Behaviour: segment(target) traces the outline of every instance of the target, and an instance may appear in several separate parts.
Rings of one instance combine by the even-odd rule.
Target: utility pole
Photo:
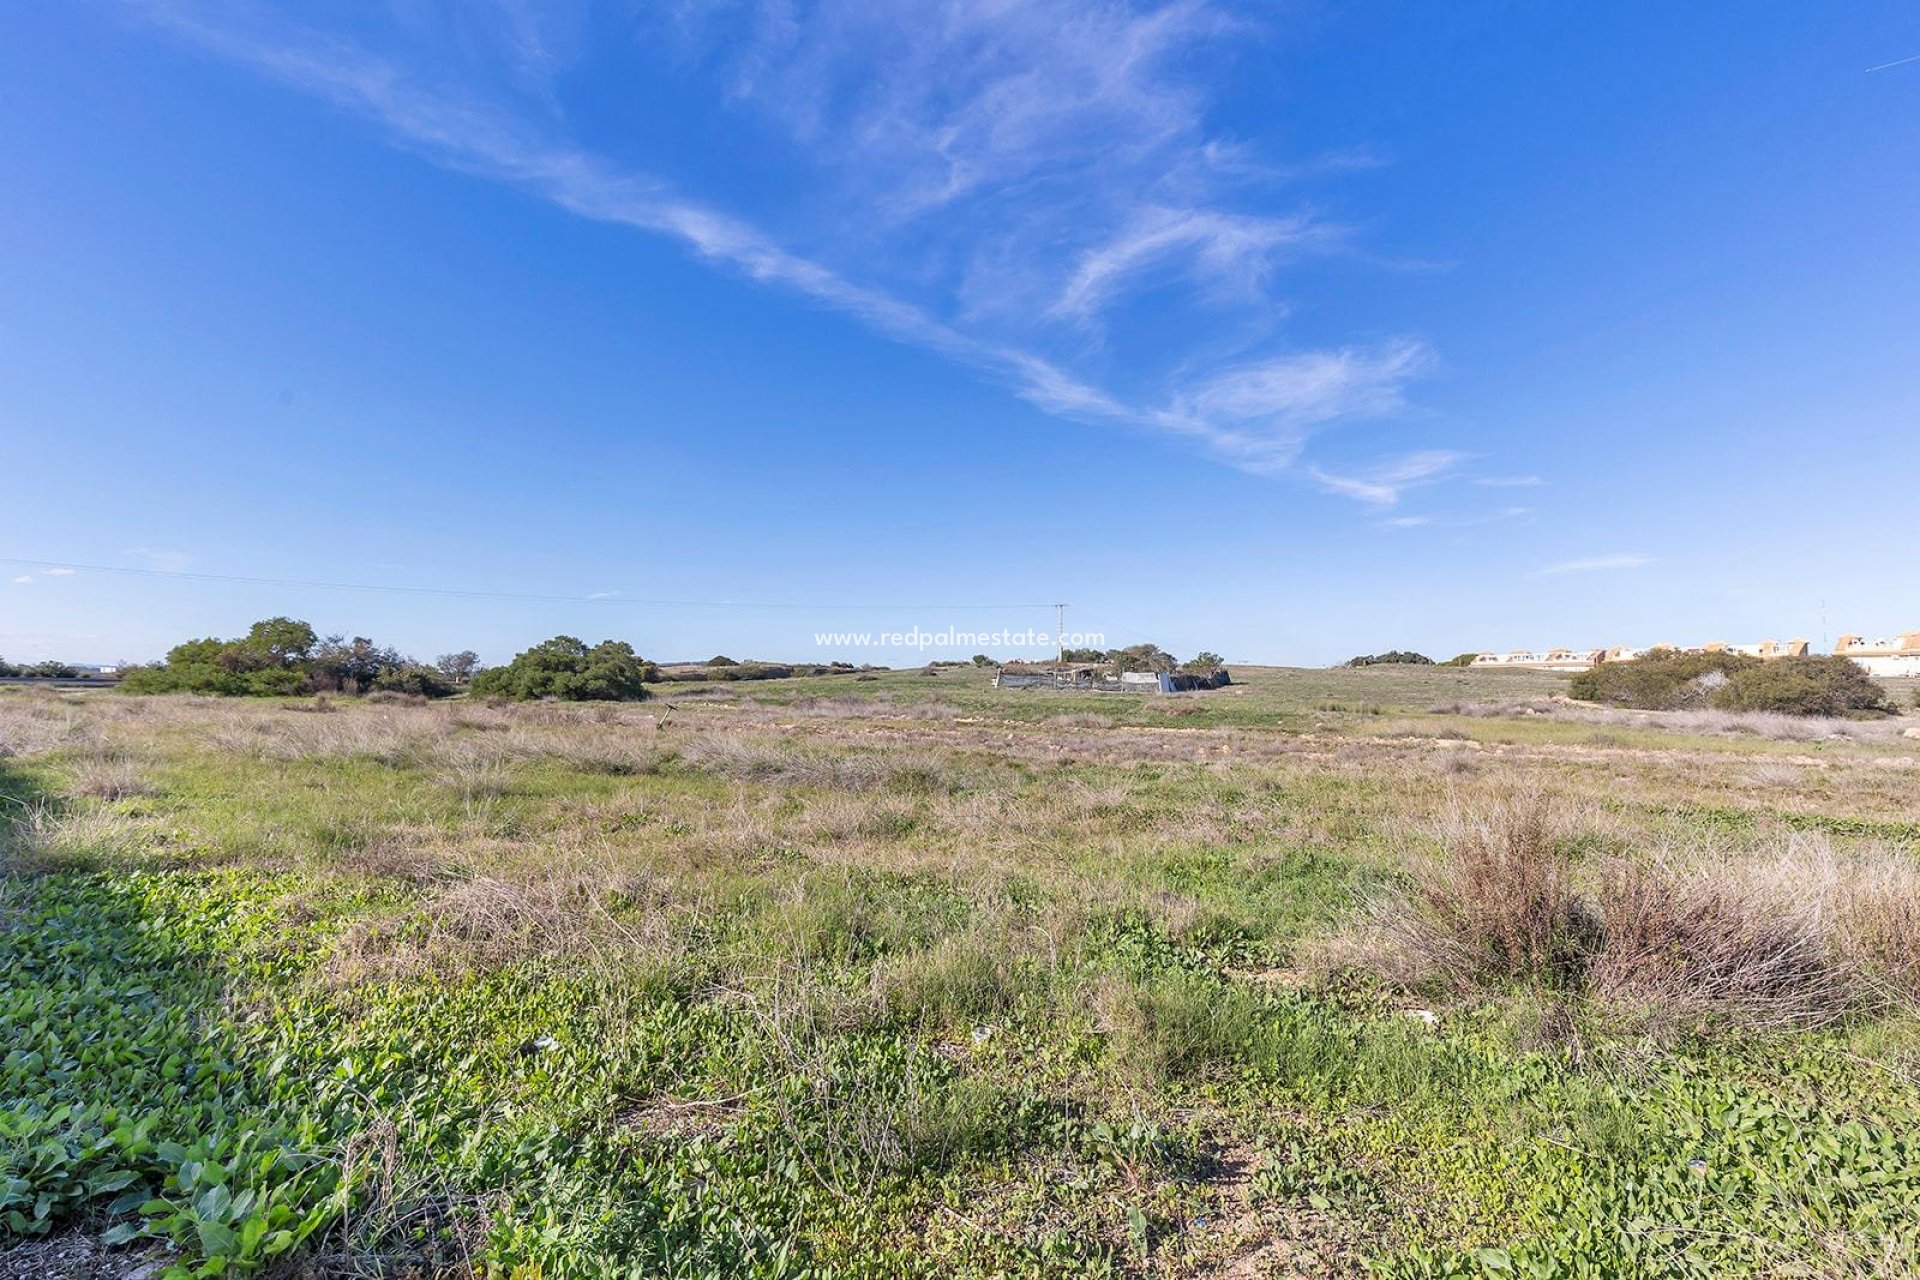
[[[1064,603],[1057,603],[1055,607],[1057,612],[1056,638],[1058,650],[1058,664],[1064,667],[1064,640],[1066,632],[1065,623],[1065,611],[1068,606]]]

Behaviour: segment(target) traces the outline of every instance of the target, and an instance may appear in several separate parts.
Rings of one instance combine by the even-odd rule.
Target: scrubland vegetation
[[[1638,711],[1567,703],[1560,676],[1428,666],[1236,674],[1231,688],[1179,696],[996,690],[975,666],[688,689],[645,703],[225,699],[1,692],[0,1223],[23,1266],[60,1242],[103,1242],[88,1265],[169,1266],[179,1274],[610,1276],[1908,1276],[1920,1268],[1920,750],[1897,719],[1833,720],[1721,710]]]
[[[1885,714],[1895,710],[1886,693],[1863,668],[1848,658],[1829,655],[1808,655],[1764,660],[1727,652],[1689,653],[1660,651],[1636,660],[1601,664],[1574,677],[1570,688],[1574,698],[1641,709],[1710,708],[1826,717]]]

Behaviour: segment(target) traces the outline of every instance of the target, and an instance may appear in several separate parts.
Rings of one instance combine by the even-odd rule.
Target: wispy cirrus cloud
[[[1298,201],[1285,184],[1305,167],[1325,176],[1378,163],[1364,148],[1298,165],[1269,162],[1252,145],[1209,126],[1215,76],[1261,28],[1228,0],[948,0],[936,5],[876,5],[860,0],[767,0],[647,9],[624,31],[596,30],[589,6],[504,0],[440,10],[403,5],[347,30],[330,12],[231,0],[124,0],[185,42],[375,122],[398,143],[450,168],[523,189],[578,216],[673,239],[707,262],[845,314],[894,340],[933,351],[996,379],[1045,412],[1182,437],[1225,463],[1262,475],[1295,468],[1315,430],[1404,412],[1408,386],[1434,363],[1417,339],[1328,347],[1286,343],[1274,328],[1290,307],[1280,273],[1303,256],[1346,250],[1351,232]],[[570,116],[565,71],[584,49],[622,48],[712,126],[779,138],[794,171],[779,191],[757,192],[755,221],[687,193],[688,175],[663,176],[640,144],[598,128],[591,146]],[[1436,451],[1384,460],[1355,475],[1308,470],[1323,490],[1379,507],[1450,472],[1455,455]],[[1169,309],[1180,341],[1146,343],[1160,359],[1139,358],[1141,325],[1169,328]],[[1149,289],[1156,305],[1144,313],[1133,304]]]
[[[1472,482],[1475,486],[1495,488],[1525,488],[1538,487],[1547,483],[1543,478],[1533,475],[1519,475],[1517,476],[1496,476],[1475,478]]]
[[[1252,217],[1209,210],[1152,208],[1140,210],[1134,223],[1108,241],[1085,250],[1062,290],[1049,308],[1050,315],[1087,320],[1099,315],[1128,282],[1169,261],[1176,261],[1190,278],[1207,283],[1216,296],[1233,296],[1279,308],[1266,293],[1271,274],[1284,252],[1307,252],[1340,240],[1342,230],[1304,217]]]
[[[1653,557],[1635,553],[1618,553],[1571,560],[1547,566],[1534,571],[1528,576],[1537,577],[1558,576],[1572,574],[1631,570],[1643,567],[1653,562]]]
[[[1452,451],[1430,450],[1411,453],[1387,461],[1365,472],[1354,474],[1335,474],[1317,466],[1309,469],[1309,476],[1322,488],[1371,506],[1384,508],[1394,506],[1408,489],[1438,481],[1454,469],[1465,456]]]

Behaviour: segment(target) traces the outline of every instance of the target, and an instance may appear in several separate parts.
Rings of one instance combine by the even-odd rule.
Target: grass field
[[[1231,689],[1175,696],[993,690],[988,672],[965,668],[662,690],[654,702],[616,706],[273,702],[0,691],[0,1048],[0,1273],[599,1276],[1911,1276],[1920,1267],[1920,744],[1902,734],[1920,718],[1820,723],[1721,713],[1617,713],[1565,703],[1557,675],[1444,669],[1238,670]]]

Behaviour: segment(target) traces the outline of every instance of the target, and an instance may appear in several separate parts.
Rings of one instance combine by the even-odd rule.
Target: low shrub
[[[1561,987],[1579,982],[1598,929],[1590,907],[1573,888],[1571,847],[1552,812],[1536,797],[1505,799],[1476,814],[1458,809],[1443,823],[1444,854],[1418,862],[1405,889],[1375,904],[1375,919],[1396,962],[1394,977],[1418,979],[1421,974],[1458,989],[1525,979]]]
[[[1574,698],[1628,708],[1659,710],[1704,709],[1827,717],[1887,713],[1896,710],[1881,689],[1855,662],[1839,656],[1795,656],[1766,661],[1730,652],[1680,653],[1665,651],[1634,660],[1601,664],[1574,677],[1569,689]]]
[[[575,701],[638,701],[648,696],[644,683],[658,674],[654,665],[639,657],[628,643],[608,640],[590,647],[572,636],[558,636],[520,653],[506,666],[486,669],[474,677],[470,690],[477,696],[525,700],[547,698]]]
[[[1381,654],[1361,655],[1349,659],[1344,665],[1348,667],[1363,667],[1375,665],[1435,665],[1432,659],[1420,653],[1411,651],[1389,651]]]
[[[1727,652],[1685,653],[1658,650],[1652,655],[1629,661],[1603,663],[1574,676],[1568,692],[1576,699],[1638,709],[1671,710],[1711,706],[1714,693],[1730,682],[1737,673],[1761,667],[1760,659]]]
[[[1834,1021],[1855,1004],[1861,992],[1853,968],[1839,957],[1816,905],[1799,896],[1735,878],[1622,861],[1606,869],[1596,893],[1604,943],[1588,962],[1586,978],[1590,993],[1615,1005],[1646,1011],[1662,1019],[1687,1024],[1714,1017],[1768,1030],[1815,1026]]]
[[[1717,708],[1735,711],[1767,711],[1806,716],[1843,716],[1853,714],[1887,714],[1896,710],[1879,685],[1856,663],[1848,658],[1830,655],[1785,657],[1735,672],[1724,686],[1714,691],[1711,702]]]
[[[1402,987],[1460,993],[1523,986],[1586,995],[1654,1025],[1692,1025],[1711,1020],[1767,1030],[1819,1027],[1862,1007],[1873,985],[1896,995],[1910,988],[1920,949],[1897,941],[1914,916],[1893,891],[1841,892],[1858,879],[1800,856],[1752,874],[1708,861],[1612,856],[1589,867],[1582,858],[1583,843],[1539,799],[1503,799],[1477,813],[1457,813],[1445,824],[1445,851],[1416,865],[1406,884],[1373,899],[1366,928],[1325,948],[1331,965],[1359,965]],[[1911,890],[1913,874],[1882,881]]]

